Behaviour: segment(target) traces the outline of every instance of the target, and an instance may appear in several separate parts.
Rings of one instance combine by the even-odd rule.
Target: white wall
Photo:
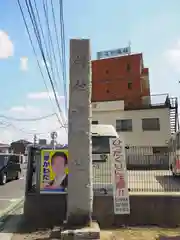
[[[97,108],[98,104],[97,102],[96,108],[92,108],[93,112],[92,117],[93,120],[98,120],[100,124],[112,124],[115,128],[116,126],[116,120],[119,119],[132,119],[133,128],[133,132],[122,132],[120,133],[123,137],[126,144],[128,144],[132,146],[166,146],[166,141],[170,139],[171,134],[170,130],[170,126],[169,109],[165,108],[161,109],[152,109],[140,110],[124,111],[123,108],[117,110],[117,102],[121,102],[123,101],[117,101],[114,108],[111,108],[115,110],[111,110],[105,111],[103,110],[108,109],[108,106],[112,105],[112,101],[111,103],[107,102],[100,103],[101,107]],[[142,128],[142,118],[159,118],[160,120],[160,131],[143,131]],[[120,107],[120,103],[119,104]]]
[[[9,148],[4,147],[0,147],[0,153],[9,153]]]

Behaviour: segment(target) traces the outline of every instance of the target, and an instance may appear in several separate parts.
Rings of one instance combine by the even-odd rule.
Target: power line
[[[67,84],[66,80],[67,82],[66,69],[66,54],[65,49],[66,51],[65,42],[65,31],[64,22],[63,5],[63,0],[59,0],[60,16],[61,37],[61,41],[62,57],[62,69],[64,85],[65,99],[65,107],[66,111],[68,110],[67,97]],[[66,114],[67,116],[67,111]]]
[[[42,47],[41,41],[38,28],[37,27],[37,23],[34,23],[31,12],[30,11],[29,6],[27,0],[26,1],[26,6],[28,10],[29,16],[30,16],[31,22],[33,26],[34,32],[40,48],[43,59],[46,69],[49,78],[52,86],[56,102],[57,105],[59,106],[58,100],[57,101],[57,96],[53,85],[53,81],[52,80],[48,69],[47,64]],[[39,63],[35,49],[33,43],[29,29],[26,21],[24,13],[22,7],[20,3],[20,0],[16,0],[18,1],[18,5],[20,9],[21,15],[22,15],[25,26],[28,33],[28,34],[31,44],[32,47],[37,60],[38,66],[40,70],[41,74],[42,77],[47,90],[48,90],[47,85],[45,81],[45,79]],[[62,120],[58,117],[57,113],[56,115],[61,126],[63,125]],[[52,104],[52,99],[50,97],[49,90],[48,92],[49,98],[51,101]],[[58,106],[58,110],[62,110],[60,108]],[[34,19],[35,21],[35,17],[33,15]],[[60,111],[60,115],[61,115],[61,111]]]
[[[61,54],[60,44],[59,44],[61,41],[62,40],[61,37],[59,39],[58,32],[56,22],[55,12],[54,11],[54,7],[53,0],[51,0],[51,9],[52,15],[54,26],[55,33],[56,43],[58,48],[58,52],[60,63],[61,68],[62,72],[63,75],[63,58]],[[66,105],[67,97],[67,90],[64,84],[64,77],[62,74],[63,93],[64,91],[65,101],[65,110],[67,106],[66,107],[67,103]],[[66,79],[65,80],[66,82]]]
[[[57,131],[63,128],[65,127],[63,126],[62,125],[59,129],[59,127],[54,130],[54,128],[52,131],[46,132],[34,132],[36,131],[29,132],[22,128],[19,128],[17,127],[13,124],[8,124],[8,125],[3,128],[3,129],[12,127],[13,128],[18,131],[29,135],[34,135],[34,134],[38,135],[42,135],[51,133],[53,131]]]
[[[41,39],[39,33],[39,31],[35,17],[35,16],[34,12],[33,7],[30,0],[29,1],[29,6],[27,0],[25,0],[27,9],[30,17],[37,40],[40,50],[41,54],[45,64],[45,66],[49,80],[50,80],[50,84],[51,84],[56,103],[61,117],[63,121],[64,124],[65,122],[65,120],[60,106],[58,100],[57,95],[56,93],[54,84],[50,73],[47,65],[46,59],[42,45]]]
[[[37,20],[39,24],[39,30],[38,28],[35,21],[36,21],[34,16],[33,18],[36,29],[35,36],[37,37],[38,34],[39,41],[43,42],[45,47],[45,51],[49,62],[50,63],[50,67],[53,81],[55,82],[55,72],[54,72],[52,60],[52,59],[50,51],[51,52],[50,46],[51,48],[50,41],[47,42],[50,44],[47,44],[45,39],[46,39],[44,34],[42,26],[40,17],[36,2],[35,0],[34,0],[35,14],[34,13],[33,6],[31,11],[31,6],[32,6],[30,0],[29,2],[30,6],[26,7],[32,12],[31,13],[37,16]],[[50,37],[48,33],[48,35],[48,40]],[[41,41],[41,37],[42,35],[42,39]],[[44,63],[45,65],[45,62]]]
[[[29,29],[25,18],[25,15],[24,15],[22,7],[20,3],[20,0],[17,0],[18,4],[23,20],[23,21],[25,25],[25,27],[27,31],[31,46],[33,50],[34,54],[35,55],[39,70],[44,83],[46,89],[48,94],[48,96],[54,110],[54,105],[49,92],[46,82],[44,75],[42,71],[41,66],[39,62],[37,54],[35,49],[33,43]],[[61,126],[62,124],[62,122],[58,115],[56,114],[57,119],[60,124]]]
[[[50,28],[49,23],[48,9],[48,5],[47,0],[43,0],[43,8],[46,21],[46,23],[48,34],[49,45],[49,49],[52,53],[53,58],[54,62],[55,69],[58,77],[60,80],[61,78],[58,68],[56,56],[53,45],[53,42]],[[57,89],[58,89],[58,85],[56,79],[54,79],[54,83],[55,83]]]
[[[48,115],[39,117],[37,118],[28,118],[24,119],[20,118],[9,117],[4,115],[0,115],[0,118],[4,118],[8,120],[18,121],[25,122],[38,121],[46,119],[55,115],[57,114],[55,113]]]
[[[24,128],[19,128],[12,123],[11,123],[0,121],[0,129],[3,129],[4,130],[12,127],[13,128],[18,131],[28,134],[33,135],[35,134],[40,135],[51,133],[53,131],[57,131],[63,128],[67,128],[67,126],[61,126],[59,129],[59,127],[55,129],[50,130],[52,131],[46,132],[36,132],[35,130],[30,132],[25,130]]]
[[[34,135],[34,134],[38,135],[42,135],[49,134],[53,131],[57,131],[63,128],[64,130],[64,126],[59,127],[61,128],[56,128],[55,130],[53,129],[52,131],[44,132],[34,132],[36,131],[32,132],[29,132],[21,128],[17,128],[17,127],[13,125],[9,126],[12,127],[18,131],[19,131],[26,134],[30,135]]]
[[[61,56],[61,52],[59,43],[60,41],[58,37],[58,35],[56,21],[54,9],[53,1],[51,0],[51,10],[52,14],[53,22],[55,33],[56,41],[58,49],[59,58],[60,60],[60,64],[62,71],[62,80],[64,92],[65,100],[65,108],[67,112],[67,99],[66,78],[66,71],[65,54],[65,50],[64,27],[63,12],[63,8],[62,10],[63,5],[61,6],[61,10],[60,14],[62,17],[61,21],[59,21],[63,24],[60,24],[62,30],[61,31],[61,40],[62,48],[61,46],[62,52],[62,58]],[[48,4],[47,0],[43,0],[43,7],[45,15],[46,22],[48,33],[49,43],[50,41],[49,46],[51,46],[51,49],[52,51],[55,64],[55,69],[56,67],[57,74],[59,77],[59,79],[61,79],[57,65],[56,56],[54,52],[53,44],[52,39],[51,32],[49,24],[48,13]],[[56,83],[57,85],[57,82]]]

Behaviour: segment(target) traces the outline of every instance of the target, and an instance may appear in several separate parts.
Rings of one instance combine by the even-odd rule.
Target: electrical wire
[[[43,7],[46,23],[47,30],[48,34],[49,50],[52,52],[52,56],[54,61],[54,65],[55,67],[56,73],[59,79],[61,79],[60,73],[58,67],[55,51],[54,49],[52,37],[49,23],[48,8],[48,4],[47,0],[43,0]],[[58,85],[56,79],[54,79],[54,82],[57,89],[58,89]]]
[[[67,112],[67,97],[66,80],[66,76],[65,51],[64,27],[63,12],[62,5],[60,14],[62,15],[61,23],[62,23],[61,37],[61,41],[62,47],[61,46],[63,56],[61,58],[61,52],[59,43],[60,41],[58,37],[57,27],[56,23],[56,19],[54,9],[53,1],[51,0],[51,9],[53,21],[55,35],[58,51],[60,61],[60,65],[62,70],[62,80],[64,92],[65,100],[65,108]],[[47,28],[48,28],[48,34],[51,47],[55,64],[56,64],[56,68],[57,74],[59,77],[60,80],[61,78],[58,70],[56,58],[54,51],[52,39],[51,32],[48,19],[48,5],[47,0],[43,0],[43,7],[45,15]],[[61,24],[60,25],[61,27]]]
[[[64,45],[62,45],[62,50],[63,56],[61,60],[61,57],[59,43],[58,39],[56,22],[55,17],[53,2],[51,0],[51,7],[53,19],[54,27],[58,49],[60,61],[60,65],[62,68],[63,82],[65,101],[65,109],[67,109],[67,100],[66,77],[66,66],[63,60],[64,58],[65,60],[65,40],[63,40],[60,42]],[[48,4],[47,0],[43,0],[43,8],[46,21],[47,30],[48,34],[49,51],[52,52],[54,63],[55,68],[58,78],[61,79],[60,74],[58,68],[56,56],[53,45],[52,37],[49,23],[48,10]],[[36,13],[37,15],[38,21],[42,35],[44,40],[44,44],[45,44],[45,40],[38,11],[37,5],[35,0],[34,0],[34,4]],[[58,85],[56,80],[54,76],[54,78],[53,81],[56,87],[57,89],[58,87]],[[64,39],[64,28],[62,28],[62,37],[60,38]],[[33,14],[33,10],[31,7],[32,6],[30,1],[29,0],[30,5],[31,11]],[[62,17],[62,25],[63,23],[63,10],[61,11]],[[50,54],[49,53],[49,58],[51,58]],[[47,45],[46,48],[47,50]]]
[[[64,86],[65,98],[65,102],[66,116],[67,114],[68,107],[67,100],[67,84],[66,67],[66,54],[65,37],[65,31],[64,22],[63,5],[63,0],[59,0],[60,17],[60,23],[61,37],[61,41],[62,57],[62,68],[63,78]]]
[[[3,130],[8,128],[12,128],[11,127],[18,131],[28,134],[33,135],[35,134],[40,135],[46,134],[48,133],[46,132],[36,132],[35,130],[30,132],[25,130],[24,128],[19,128],[12,123],[11,123],[0,121],[0,129],[4,129]],[[49,133],[60,130],[62,128],[67,128],[67,126],[61,126],[59,129],[59,127],[55,129],[52,129],[52,130],[48,132]]]
[[[50,72],[47,65],[46,59],[42,45],[41,38],[39,36],[39,31],[35,17],[35,16],[34,12],[33,7],[30,0],[29,1],[29,6],[27,0],[25,0],[27,9],[30,17],[37,40],[40,50],[41,54],[45,64],[45,66],[49,80],[50,80],[51,85],[55,99],[55,101],[57,105],[60,115],[62,119],[63,123],[65,123],[65,121],[61,108],[59,104],[57,95],[55,89],[54,83],[51,76]]]
[[[52,76],[53,82],[55,82],[55,73],[53,67],[52,57],[50,51],[51,53],[51,45],[46,43],[46,40],[43,30],[40,17],[38,9],[36,2],[36,0],[34,0],[35,14],[33,14],[37,16],[37,20],[39,24],[39,28],[37,27],[36,22],[34,22],[34,23],[36,27],[36,33],[35,31],[36,38],[38,35],[39,41],[43,42],[45,48],[45,52],[47,56],[48,62],[49,62]],[[31,4],[27,6],[32,6],[32,10],[33,8],[33,7],[30,1],[29,2],[29,3],[26,1],[27,4]],[[29,8],[32,14],[32,11],[30,7]],[[35,21],[35,19],[33,15],[33,20]],[[47,37],[49,40],[49,33]],[[50,43],[50,41],[47,42]],[[45,65],[45,62],[44,63]]]
[[[11,127],[20,132],[30,135],[42,135],[49,134],[54,131],[57,131],[63,128],[64,130],[64,126],[59,127],[54,130],[54,128],[52,131],[46,132],[34,132],[36,131],[32,132],[29,132],[22,128],[18,128],[14,125],[13,124],[9,124],[8,128],[9,127]]]
[[[25,25],[26,31],[27,31],[31,46],[33,50],[37,63],[40,73],[44,83],[46,89],[48,94],[49,99],[54,110],[54,105],[49,92],[46,82],[45,77],[41,68],[40,62],[39,62],[37,54],[34,46],[33,43],[29,29],[25,18],[25,15],[24,15],[22,7],[20,3],[20,0],[17,0],[18,5],[23,19],[23,21]],[[57,119],[60,124],[61,126],[62,124],[62,122],[57,113],[56,114]]]
[[[30,16],[31,22],[33,26],[34,32],[40,48],[44,62],[48,75],[48,76],[50,79],[51,85],[53,85],[53,84],[48,68],[47,64],[42,47],[41,40],[37,26],[33,20],[35,17],[33,16],[32,18],[32,14],[31,14],[29,6],[27,0],[26,1],[26,6],[28,10],[28,12]],[[36,53],[29,30],[25,17],[22,7],[20,3],[20,0],[16,0],[18,1],[18,5],[20,9],[22,17],[26,27],[26,29],[28,33],[31,44],[34,50],[34,53]],[[56,93],[54,88],[53,87],[53,92],[55,92],[54,94],[55,96],[56,104],[59,105],[57,104],[58,102]],[[61,126],[63,125],[62,120],[58,117],[57,113],[56,115],[58,118],[59,123],[60,121]],[[40,66],[39,62],[38,65],[39,66]],[[42,71],[40,67],[41,73]],[[58,109],[59,111],[59,106]],[[61,116],[61,111],[60,114]],[[37,60],[38,62],[38,59]],[[50,98],[50,95],[49,96]]]
[[[63,58],[61,54],[61,51],[59,43],[60,43],[62,39],[61,36],[59,39],[58,32],[56,22],[56,20],[54,8],[53,0],[50,1],[52,2],[50,2],[53,21],[54,25],[54,29],[56,41],[58,52],[60,63],[61,69],[63,74],[64,71],[63,68]],[[63,85],[64,81],[64,74],[62,77],[63,90],[65,98],[65,110],[67,107],[67,90],[64,84]],[[65,80],[66,82],[66,79]]]
[[[38,121],[46,119],[55,115],[57,114],[54,113],[49,115],[39,117],[37,118],[32,118],[26,119],[28,118],[24,119],[20,118],[9,117],[4,115],[0,115],[0,118],[4,118],[8,120],[18,121],[21,122],[25,122]]]

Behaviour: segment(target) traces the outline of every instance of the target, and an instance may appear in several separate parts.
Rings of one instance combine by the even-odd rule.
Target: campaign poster
[[[45,149],[47,150],[41,150],[41,164],[40,185],[40,193],[67,193],[68,175],[68,151],[67,149],[53,150],[49,150]]]
[[[111,151],[111,158],[113,162],[113,172],[112,174],[114,179],[113,180],[113,187],[114,207],[114,213],[117,214],[130,214],[130,204],[128,188],[128,180],[126,164],[125,149],[125,147],[123,141],[119,138],[114,138],[110,140]]]

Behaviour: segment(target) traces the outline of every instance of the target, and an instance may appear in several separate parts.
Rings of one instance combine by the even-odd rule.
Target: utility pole
[[[38,144],[37,143],[37,135],[35,133],[33,139],[34,145]]]
[[[54,148],[55,150],[56,146],[57,141],[56,143],[57,136],[57,132],[51,132],[51,143],[53,146],[53,150]]]
[[[70,39],[70,75],[69,98],[69,110],[68,133],[68,165],[69,167],[68,184],[67,218],[67,226],[86,226],[91,223],[93,199],[92,172],[92,157],[91,136],[90,132],[91,126],[91,79],[90,56],[90,41],[87,39]]]

